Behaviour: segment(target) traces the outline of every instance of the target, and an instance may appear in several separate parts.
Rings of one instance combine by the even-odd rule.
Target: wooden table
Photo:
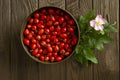
[[[119,20],[119,0],[0,0],[0,80],[119,80]],[[19,36],[20,32],[21,26],[25,18],[33,11],[41,7],[46,6],[50,6],[48,5],[55,6],[56,6],[67,10],[74,15],[75,18],[78,18],[78,16],[86,14],[89,10],[94,9],[95,9],[97,14],[101,14],[111,23],[117,22],[116,27],[118,31],[118,32],[109,35],[113,38],[113,42],[109,44],[105,45],[105,49],[102,53],[97,51],[95,52],[97,59],[98,57],[99,63],[98,65],[91,64],[87,67],[83,66],[75,61],[73,57],[66,61],[65,62],[53,65],[45,65],[34,61],[27,55],[22,47]]]

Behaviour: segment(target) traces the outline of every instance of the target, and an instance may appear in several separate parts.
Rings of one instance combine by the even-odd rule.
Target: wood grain
[[[119,0],[0,0],[0,80],[119,80],[119,29],[119,20],[120,22],[119,15]],[[20,39],[20,31],[22,24],[28,15],[33,11],[34,11],[39,8],[45,6],[54,6],[62,8],[68,10],[77,20],[80,15],[84,15],[90,10],[94,9],[96,10],[96,14],[101,14],[111,23],[117,22],[116,27],[118,31],[117,33],[109,34],[113,39],[113,42],[109,44],[105,45],[105,51],[101,52],[96,51],[95,54],[99,61],[99,64],[95,65],[94,64],[90,64],[88,68],[78,63],[74,60],[74,56],[73,56],[66,61],[62,63],[51,65],[47,65],[39,63],[36,62],[29,57],[24,50],[21,44]]]
[[[11,70],[10,68],[11,72],[11,80],[37,80],[38,78],[37,63],[34,61],[27,55],[22,47],[20,40],[20,33],[21,27],[23,22],[29,14],[33,11],[37,9],[38,5],[37,0],[12,0],[11,3],[12,3],[11,6],[12,15],[11,20],[11,45],[10,49],[11,47],[11,54],[10,58],[11,56],[10,62],[11,66],[10,64]]]
[[[119,38],[118,34],[119,36],[119,30],[117,33],[111,34],[109,35],[113,38],[113,42],[105,46],[105,49],[103,53],[101,55],[100,53],[96,51],[96,54],[98,58],[99,62],[99,64],[95,66],[94,67],[94,80],[107,80],[105,79],[112,80],[118,80],[119,78],[119,63],[118,65],[119,61]],[[101,14],[109,21],[107,22],[114,23],[115,20],[117,23],[116,27],[118,31],[119,29],[119,17],[117,17],[119,13],[119,5],[118,7],[119,3],[118,5],[119,1],[117,0],[98,0],[100,1],[93,0],[93,7],[96,11],[96,14]]]
[[[39,79],[42,80],[50,80],[48,79],[53,80],[66,80],[66,69],[64,61],[63,63],[56,64],[54,65],[55,64],[51,65],[39,64]],[[63,0],[51,0],[53,1],[49,0],[46,0],[42,1],[44,0],[39,0],[39,9],[40,7],[49,6],[54,6],[59,7],[65,9],[65,1]]]
[[[72,59],[66,63],[67,71],[67,80],[85,80],[90,79],[88,80],[93,80],[92,71],[92,65],[90,65],[87,69],[86,67],[81,65],[82,64],[78,64],[75,60],[74,62],[74,57],[72,57]],[[73,14],[76,18],[77,20],[80,15],[84,15],[86,12],[87,11],[91,10],[92,8],[92,1],[90,2],[91,1],[87,2],[86,0],[66,0],[66,9]],[[70,76],[72,77],[69,77]]]
[[[9,80],[10,78],[10,60],[9,62],[10,58],[10,50],[11,52],[10,48],[10,44],[11,46],[10,41],[11,41],[10,38],[10,29],[11,25],[10,27],[11,23],[11,19],[10,21],[11,17],[10,19],[11,15],[11,13],[10,8],[11,10],[10,1],[6,2],[5,0],[0,0],[0,79],[3,80]]]

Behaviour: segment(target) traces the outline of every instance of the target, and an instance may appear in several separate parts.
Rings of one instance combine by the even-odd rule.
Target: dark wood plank
[[[66,72],[65,68],[66,70],[65,63],[64,61],[63,63],[55,64],[51,65],[39,64],[39,79],[42,80],[66,80]],[[59,7],[64,9],[65,7],[65,0],[39,0],[39,7],[48,6],[54,6]]]
[[[98,54],[100,53],[96,51],[96,54],[99,60],[99,64],[94,66],[94,80],[119,80],[119,30],[117,33],[111,34],[109,35],[113,38],[113,42],[105,46],[105,49],[103,53],[102,54]],[[117,23],[116,27],[118,31],[119,29],[119,16],[118,18],[119,14],[119,0],[111,0],[113,1],[109,0],[93,0],[93,2],[94,6],[93,4],[94,9],[98,12],[95,14],[101,14],[109,21],[107,22],[114,23],[115,20]]]
[[[10,0],[9,1],[1,0],[0,1],[0,79],[3,80],[9,80],[10,78],[10,62],[9,64],[10,60],[9,62],[10,58],[10,31],[11,25],[10,27],[11,23],[10,18],[11,17],[11,13],[10,8],[11,10],[10,1]]]
[[[73,59],[71,59],[66,63],[67,73],[67,80],[93,80],[92,73],[92,65],[91,65],[87,68],[84,66],[83,66],[75,61],[74,59],[74,55],[72,58]],[[66,9],[73,14],[76,18],[77,20],[79,16],[82,15],[83,15],[88,11],[92,9],[92,0],[87,1],[89,0],[66,0]]]
[[[11,67],[11,80],[22,80],[20,79],[25,80],[38,80],[38,73],[37,68],[38,70],[37,65],[37,63],[30,58],[26,53],[22,47],[20,40],[20,30],[23,22],[30,13],[38,8],[38,0],[12,0],[11,4],[12,6],[12,14],[11,21],[12,19],[11,28],[11,32],[10,30],[11,34],[11,57],[10,61]]]

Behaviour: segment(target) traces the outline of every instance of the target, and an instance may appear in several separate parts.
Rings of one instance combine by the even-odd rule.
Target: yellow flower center
[[[99,26],[101,25],[101,23],[99,19],[97,22],[96,20],[96,25]]]

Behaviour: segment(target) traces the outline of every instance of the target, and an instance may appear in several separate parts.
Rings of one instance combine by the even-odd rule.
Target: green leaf
[[[104,36],[100,38],[100,41],[104,43],[110,43],[112,40],[112,38],[108,37],[110,36],[105,35]]]
[[[100,31],[100,32],[103,36],[105,33],[104,31]]]
[[[89,49],[84,49],[83,51],[86,59],[96,64],[98,63],[98,62],[93,52],[93,50]]]
[[[104,31],[107,32],[117,32],[117,29],[111,25],[107,26],[109,25],[105,25],[105,27]]]
[[[95,17],[95,10],[93,10],[89,11],[85,16],[85,19],[88,21],[94,19]]]
[[[79,54],[81,52],[82,48],[80,45],[78,45],[75,50],[76,54]]]
[[[102,42],[98,40],[95,44],[95,48],[100,51],[101,51],[105,48],[104,47]]]

